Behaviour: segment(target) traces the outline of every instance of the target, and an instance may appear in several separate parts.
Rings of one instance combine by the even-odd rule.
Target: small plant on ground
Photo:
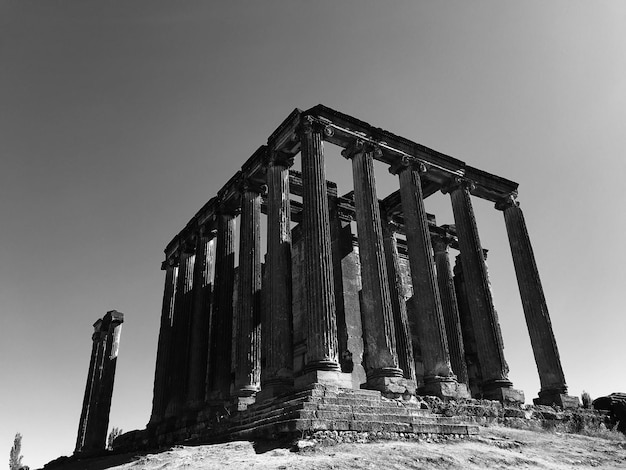
[[[107,439],[107,450],[112,450],[113,448],[113,442],[116,438],[122,434],[122,429],[115,427],[113,427],[110,432]]]
[[[588,392],[587,392],[583,390],[582,394],[581,395],[581,399],[583,408],[588,409],[592,408],[592,401],[591,397]]]

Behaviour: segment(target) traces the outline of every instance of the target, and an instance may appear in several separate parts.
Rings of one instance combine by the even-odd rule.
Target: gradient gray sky
[[[15,432],[22,432],[24,461],[33,468],[73,450],[88,367],[93,322],[111,308],[125,313],[110,424],[127,430],[143,428],[149,418],[163,281],[160,265],[165,245],[257,148],[294,107],[306,108],[322,103],[504,177],[517,181],[570,391],[578,396],[584,388],[593,396],[626,390],[623,360],[626,254],[617,244],[626,230],[623,183],[626,172],[626,1],[416,1],[266,2],[0,0],[0,323],[0,448],[10,449]],[[502,216],[485,202],[475,201],[482,244],[490,249],[489,267],[513,383],[531,400],[538,392],[539,384],[521,307]],[[350,167],[329,152],[329,176],[347,190],[351,187]],[[448,198],[436,194],[426,205],[441,223],[453,223]],[[397,182],[379,170],[380,196],[396,189]]]

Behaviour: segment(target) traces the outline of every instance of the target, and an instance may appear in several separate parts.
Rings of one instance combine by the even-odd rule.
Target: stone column
[[[114,310],[109,312],[94,324],[93,345],[89,373],[79,428],[75,453],[86,453],[100,451],[105,449],[116,366],[122,324],[124,320],[123,314]]]
[[[214,320],[214,327],[212,331],[210,343],[210,355],[209,378],[207,385],[207,398],[212,401],[228,400],[230,396],[231,376],[232,337],[233,319],[233,300],[235,249],[234,245],[235,235],[235,211],[222,203],[218,209],[217,218],[216,272],[214,305],[217,307]]]
[[[399,175],[401,199],[405,222],[405,227],[414,296],[417,300],[419,315],[416,320],[424,367],[424,390],[420,393],[452,398],[463,398],[469,396],[465,385],[457,382],[451,368],[440,296],[435,275],[435,270],[427,218],[423,200],[420,173],[426,173],[426,167],[420,163],[412,163],[404,160],[389,170],[393,173]]]
[[[401,275],[399,257],[396,234],[398,227],[393,221],[388,218],[383,224],[383,238],[387,270],[390,290],[392,310],[394,318],[394,322],[396,339],[396,349],[398,354],[399,364],[405,378],[413,381],[417,383],[417,379],[411,334],[407,311],[403,285]]]
[[[456,179],[445,191],[450,193],[459,244],[465,283],[467,287],[468,300],[476,342],[478,356],[483,377],[482,390],[483,398],[498,400],[505,402],[524,402],[523,392],[513,389],[508,377],[509,370],[504,355],[500,326],[489,286],[483,252],[471,201],[470,191],[472,183],[464,180]]]
[[[169,388],[170,399],[166,409],[166,417],[180,416],[186,407],[189,370],[189,344],[192,298],[195,242],[184,240],[181,244],[180,262],[174,302],[174,314],[172,322],[172,350],[170,367]]]
[[[376,192],[373,159],[374,147],[358,139],[353,145],[342,152],[343,156],[352,160],[356,216],[360,259],[362,267],[361,275],[362,279],[362,319],[365,348],[364,359],[367,377],[367,387],[384,391],[393,383],[393,378],[402,378],[403,371],[399,368],[396,349],[393,316],[384,252],[379,204]]]
[[[173,258],[169,258],[162,263],[162,268],[166,273],[159,334],[153,393],[153,406],[150,420],[150,424],[154,424],[159,422],[164,418],[165,408],[167,404],[166,383],[167,375],[171,373],[167,367],[169,354],[171,349],[172,321],[178,261]]]
[[[467,369],[457,298],[449,258],[448,248],[452,238],[448,235],[436,235],[432,237],[435,256],[435,261],[439,291],[441,300],[452,369],[456,376],[459,383],[463,383],[469,386]]]
[[[306,310],[307,324],[307,348],[305,368],[306,374],[298,380],[296,387],[305,386],[311,382],[337,382],[339,369],[336,310],[335,301],[329,213],[322,139],[322,127],[310,116],[303,116],[300,132],[301,144],[303,190],[303,231],[305,259]]]
[[[122,325],[124,321],[124,314],[114,310],[108,312],[103,318],[103,327],[106,328],[106,340],[103,361],[102,375],[98,403],[95,432],[97,437],[95,439],[98,444],[99,448],[105,448],[107,435],[114,382]]]
[[[214,262],[214,253],[210,250],[213,240],[211,231],[208,227],[200,229],[196,237],[195,258],[193,274],[193,281],[189,361],[188,391],[187,400],[188,406],[192,409],[198,409],[204,404],[206,383],[209,341],[211,318],[211,289],[213,280],[211,275]]]
[[[271,150],[267,167],[267,253],[266,272],[268,286],[263,288],[267,291],[267,307],[262,326],[262,341],[263,367],[261,373],[261,396],[271,397],[293,388],[293,339],[292,294],[291,222],[289,176],[289,169],[293,164],[293,155]]]
[[[104,350],[105,333],[101,331],[102,319],[98,319],[93,325],[94,329],[92,336],[92,349],[89,368],[84,397],[79,424],[76,445],[74,453],[78,453],[84,450],[87,451],[86,444],[89,444],[90,439],[87,435],[87,430],[89,423],[93,418],[97,404],[97,398],[102,370],[102,361]]]
[[[482,397],[482,391],[481,386],[483,379],[478,357],[476,336],[474,332],[469,305],[467,289],[463,273],[461,256],[460,254],[455,257],[455,264],[453,269],[454,277],[454,282],[460,321],[465,357],[465,362],[467,367],[468,381],[467,383],[472,397],[478,398]]]
[[[539,375],[541,387],[538,398],[534,399],[535,404],[542,404],[549,405],[556,404],[563,407],[574,407],[579,406],[578,397],[567,396],[567,388],[558,350],[552,327],[547,305],[523,213],[517,201],[512,196],[496,204],[496,208],[503,211],[521,298],[532,347]]]
[[[245,178],[241,183],[241,209],[239,247],[239,272],[237,314],[237,341],[235,375],[235,394],[239,408],[243,409],[254,401],[253,395],[259,390],[260,383],[261,313],[261,279],[260,234],[261,192],[265,190],[258,184]]]

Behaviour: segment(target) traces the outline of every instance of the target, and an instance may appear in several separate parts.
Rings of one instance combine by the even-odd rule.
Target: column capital
[[[296,133],[301,139],[303,134],[319,133],[323,136],[328,137],[334,135],[334,131],[333,127],[323,122],[319,119],[311,115],[303,115],[299,125],[296,129]]]
[[[177,267],[179,264],[179,255],[178,253],[174,253],[174,254],[168,257],[162,262],[161,266],[161,270],[165,270],[169,268]]]
[[[357,155],[364,153],[374,153],[377,155],[382,155],[382,151],[379,146],[371,142],[361,139],[355,139],[352,143],[341,152],[342,156],[347,159],[351,159]]]
[[[441,187],[441,192],[444,194],[448,194],[455,190],[460,188],[468,190],[470,192],[474,190],[476,186],[475,182],[466,178],[456,177],[448,181],[448,183]]]
[[[520,203],[517,200],[517,191],[511,193],[502,199],[495,203],[495,207],[497,210],[504,211],[509,208],[514,207],[519,207]]]
[[[180,249],[180,255],[184,255],[185,254],[190,255],[195,254],[195,244],[196,246],[195,239],[195,234],[192,234],[192,235],[182,241],[180,244],[179,251]]]
[[[216,225],[214,220],[210,222],[203,225],[198,228],[197,236],[200,238],[207,238],[211,239],[215,238],[217,234],[217,230]]]
[[[267,153],[264,163],[266,167],[275,166],[279,166],[287,169],[292,167],[294,163],[295,155],[281,150],[270,149]]]
[[[393,216],[383,212],[381,215],[384,227],[383,236],[386,232],[392,235],[399,233],[401,230],[401,225]]]
[[[454,237],[447,233],[431,233],[431,240],[435,253],[443,252],[447,252],[449,247],[454,240]]]
[[[240,212],[240,208],[231,200],[226,199],[223,195],[218,195],[217,201],[215,205],[215,214],[220,215],[233,217],[237,216]]]
[[[426,173],[429,169],[429,165],[421,161],[411,158],[407,156],[404,156],[391,164],[389,168],[389,172],[394,175],[398,175],[405,170],[410,169],[416,171],[421,174]]]
[[[238,189],[241,193],[248,192],[255,193],[259,195],[264,195],[267,191],[267,186],[265,183],[251,178],[243,177],[238,183]]]

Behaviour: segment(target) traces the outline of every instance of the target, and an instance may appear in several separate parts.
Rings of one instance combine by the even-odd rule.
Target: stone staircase
[[[460,437],[477,434],[478,426],[471,424],[459,417],[449,417],[431,412],[425,402],[414,399],[410,401],[384,398],[379,391],[346,389],[335,386],[313,384],[306,389],[278,396],[268,400],[250,405],[247,409],[240,411],[217,405],[188,418],[162,423],[155,428],[127,433],[116,440],[114,447],[115,451],[127,451],[166,447],[175,444],[194,444],[220,442],[236,439],[290,439],[313,436],[320,433],[331,433],[335,436],[365,438],[407,439],[426,438],[438,436]]]
[[[425,403],[387,399],[377,391],[345,389],[315,384],[311,388],[250,406],[248,409],[231,416],[223,430],[217,432],[213,437],[225,437],[222,432],[226,433],[229,438],[274,438],[282,436],[311,434],[318,431],[365,432],[408,433],[418,435],[470,435],[478,433],[478,426],[465,424],[458,418],[435,415],[425,408]]]

